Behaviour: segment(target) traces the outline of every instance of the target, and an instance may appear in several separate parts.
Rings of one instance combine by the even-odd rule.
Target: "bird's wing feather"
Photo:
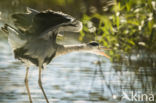
[[[55,12],[51,10],[48,10],[41,12],[34,16],[33,21],[33,26],[32,26],[36,33],[42,33],[48,30],[52,30],[56,28],[60,25],[64,23],[67,23],[72,21],[73,19],[71,16],[60,12]]]
[[[8,39],[9,43],[13,49],[14,51],[14,49],[22,47],[26,42],[26,40],[24,40],[23,35],[22,33],[13,27],[7,24],[5,24],[3,28],[2,26],[2,30],[8,34]]]
[[[26,8],[26,9],[28,13],[35,14],[39,13],[40,12],[36,10],[29,7]]]
[[[17,28],[22,31],[26,31],[32,24],[33,17],[37,14],[39,13],[39,11],[29,8],[27,8],[27,12],[25,13],[16,13],[12,15],[13,20],[14,18],[14,23]]]
[[[71,16],[67,14],[65,14],[61,12],[57,12],[50,10],[42,11],[40,12],[36,10],[29,8],[27,8],[27,12],[25,13],[16,13],[12,15],[13,20],[14,18],[14,23],[16,27],[17,27],[19,31],[23,31],[25,35],[26,34],[30,34],[38,36],[42,38],[47,38],[51,35],[55,34],[55,36],[56,38],[56,34],[59,34],[57,33],[53,33],[55,32],[53,31],[57,32],[58,28],[62,25],[66,23],[68,23],[72,22],[75,18],[74,18]]]

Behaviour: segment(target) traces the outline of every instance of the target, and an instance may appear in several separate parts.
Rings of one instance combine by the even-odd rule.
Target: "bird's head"
[[[88,50],[92,50],[88,52],[98,55],[106,56],[104,57],[111,58],[106,54],[105,54],[103,50],[110,50],[102,46],[100,46],[98,42],[94,41],[87,43],[87,46]]]
[[[87,43],[87,47],[90,49],[98,49],[99,47],[99,43],[95,41],[90,41],[92,42]]]

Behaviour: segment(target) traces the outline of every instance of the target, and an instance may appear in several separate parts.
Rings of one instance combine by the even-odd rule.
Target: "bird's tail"
[[[10,32],[12,32],[17,35],[21,34],[20,31],[11,26],[7,24],[3,24],[5,25],[2,27],[1,26],[1,30],[7,34],[8,36]]]
[[[5,24],[2,28],[1,26],[1,30],[5,33],[8,34],[9,32],[8,31],[7,24]]]

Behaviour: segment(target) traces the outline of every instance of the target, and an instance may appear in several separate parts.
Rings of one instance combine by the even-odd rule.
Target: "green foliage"
[[[82,32],[81,33],[81,40],[85,35],[90,34],[92,34],[96,35],[96,36],[95,40],[99,40],[100,43],[104,46],[112,49],[112,51],[110,51],[110,55],[114,56],[119,57],[118,55],[113,55],[117,53],[117,51],[129,53],[133,51],[134,50],[139,50],[156,51],[156,32],[155,34],[156,28],[156,1],[150,0],[119,0],[121,1],[116,1],[114,5],[111,9],[112,9],[112,14],[110,15],[106,15],[101,13],[95,13],[91,15],[84,14],[82,20],[84,24],[84,28]],[[94,27],[97,29],[94,33],[91,33],[87,25],[88,22],[92,22]]]

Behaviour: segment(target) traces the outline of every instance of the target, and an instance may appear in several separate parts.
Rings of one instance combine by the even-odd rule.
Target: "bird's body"
[[[91,50],[95,48],[95,46],[97,50],[98,45],[96,42],[88,43],[89,44],[71,45],[61,45],[56,43],[56,38],[59,32],[64,31],[79,32],[82,28],[82,23],[69,15],[60,12],[56,12],[49,10],[44,11],[40,12],[36,10],[28,8],[26,13],[16,13],[11,16],[14,20],[14,24],[16,28],[13,27],[7,24],[3,27],[2,26],[2,30],[6,32],[8,35],[8,40],[13,50],[15,58],[19,59],[20,60],[25,63],[27,68],[26,71],[25,82],[27,90],[29,97],[30,103],[32,103],[32,101],[29,89],[28,82],[28,71],[31,64],[35,65],[40,68],[39,69],[39,78],[38,82],[41,89],[43,93],[47,103],[49,103],[49,102],[42,86],[41,79],[41,73],[44,64],[49,64],[52,59],[56,56],[74,51],[87,50]]]
[[[34,64],[37,66],[45,64],[49,64],[52,59],[55,55],[57,50],[58,45],[56,42],[56,37],[58,33],[64,29],[63,27],[67,27],[70,23],[71,26],[75,26],[76,30],[77,28],[80,29],[81,27],[81,23],[70,16],[66,14],[60,12],[56,12],[49,10],[40,12],[29,8],[27,13],[17,13],[12,15],[13,19],[14,19],[14,23],[17,28],[17,30],[15,30],[10,26],[7,27],[9,34],[8,39],[10,44],[13,49],[13,50],[15,57],[16,58],[20,60],[29,66],[29,64]],[[77,22],[77,25],[72,24],[74,20]]]
[[[19,59],[26,63],[27,63],[27,61],[27,60],[31,62],[32,63],[28,63],[29,64],[33,64],[37,66],[39,66],[39,62],[42,66],[44,63],[49,64],[53,57],[55,56],[57,48],[56,44],[53,43],[53,39],[44,40],[42,39],[38,39],[34,38],[33,41],[31,41],[25,42],[27,43],[23,46],[14,50],[15,58]],[[37,44],[39,43],[40,45]],[[52,45],[49,45],[50,44]]]

